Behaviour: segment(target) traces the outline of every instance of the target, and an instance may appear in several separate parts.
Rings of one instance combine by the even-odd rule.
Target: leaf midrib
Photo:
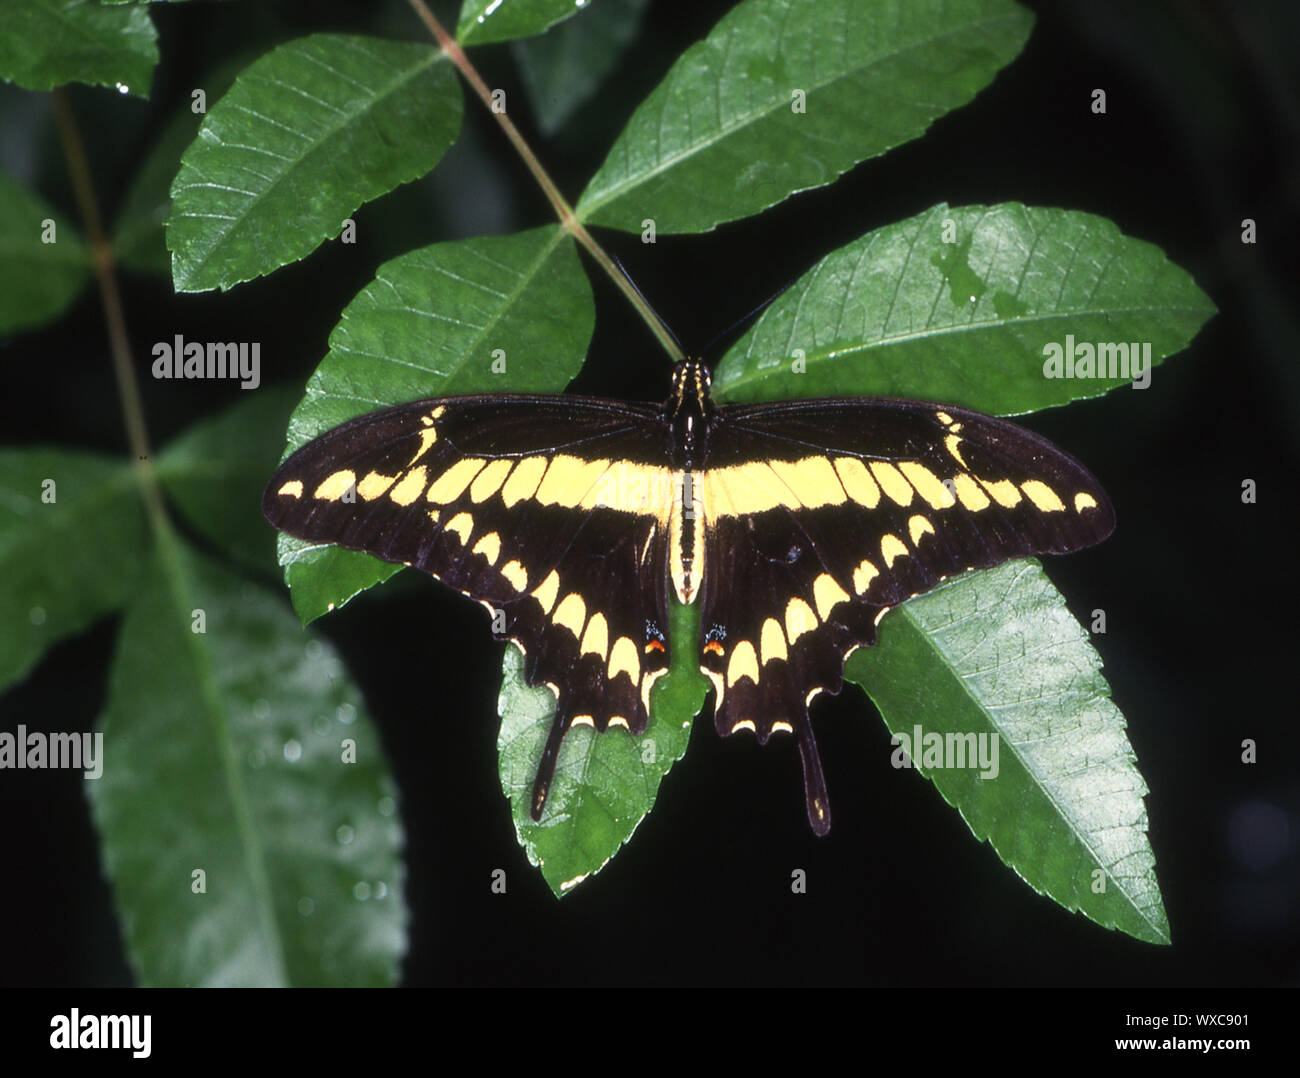
[[[959,687],[988,725],[1011,750],[1038,792],[1051,806],[1059,819],[1067,825],[1071,834],[1084,848],[1096,866],[1104,870],[1107,879],[1112,880],[1130,908],[1150,929],[1156,938],[1165,939],[1167,934],[1148,917],[1120,878],[1114,874],[1112,865],[1106,863],[1099,854],[1090,835],[1081,832],[1073,815],[1067,814],[1058,798],[1045,785],[1039,770],[1031,765],[1016,742],[1002,736],[1004,731],[973,691],[966,678],[949,659],[945,650],[932,643],[933,636],[922,624],[907,602],[898,609],[926,642],[929,650]],[[1015,870],[1015,865],[1002,852],[992,833],[981,837],[990,843],[1004,862]],[[1029,572],[1031,559],[1027,559],[1019,569],[1009,591]],[[972,824],[961,805],[954,805],[969,828]],[[987,620],[988,610],[981,610],[975,616]],[[934,780],[918,765],[918,769],[933,784]]]
[[[996,330],[1015,325],[1044,325],[1056,321],[1101,316],[1138,315],[1155,311],[1177,313],[1198,314],[1215,308],[1185,306],[1151,305],[1147,306],[1108,306],[1104,308],[1083,308],[1038,315],[936,327],[879,337],[869,341],[838,349],[808,351],[805,356],[807,363],[820,362],[868,353],[877,349],[893,347],[913,341],[940,338],[950,335]],[[781,368],[761,369],[748,365],[733,377],[721,377],[715,383],[715,395],[721,401],[731,390],[770,378]],[[752,345],[743,354],[746,361],[756,353]]]
[[[579,219],[585,222],[597,211],[683,161],[721,143],[744,128],[749,127],[788,106],[788,99],[774,97],[770,105],[746,114],[738,121],[719,128],[710,138],[693,143],[657,163],[654,167],[607,188],[599,199],[585,204],[580,200],[575,212]],[[865,63],[839,72],[831,77],[809,84],[809,95],[880,64],[948,38],[959,37],[977,28],[1016,20],[1020,15],[1014,13],[965,24],[960,30],[946,31],[892,50],[874,55]],[[682,63],[697,49],[703,48],[707,43],[707,38],[684,54],[677,63]]]
[[[214,241],[203,249],[201,258],[190,258],[190,268],[183,279],[176,281],[178,290],[184,290],[194,281],[223,247],[237,234],[261,201],[279,186],[282,180],[298,173],[304,162],[330,144],[343,129],[354,124],[362,117],[387,100],[400,88],[439,62],[447,61],[446,53],[431,49],[428,55],[396,78],[384,85],[355,111],[338,110],[344,115],[332,125],[327,125],[321,137],[308,142],[301,153],[295,156],[278,171],[269,183],[249,199],[239,214],[223,229],[216,230]],[[188,185],[170,193],[174,202],[178,194],[199,184]],[[178,217],[194,219],[190,213],[182,211]],[[198,171],[192,163],[188,168]]]

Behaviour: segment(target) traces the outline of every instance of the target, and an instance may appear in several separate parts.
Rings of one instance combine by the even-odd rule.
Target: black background
[[[833,248],[945,200],[956,205],[1014,201],[1091,211],[1161,248],[1208,292],[1220,311],[1185,352],[1156,367],[1151,387],[1036,415],[1028,423],[1086,461],[1116,503],[1120,528],[1104,546],[1047,565],[1077,615],[1104,608],[1109,632],[1095,639],[1147,783],[1150,836],[1175,943],[1158,948],[1103,929],[1029,890],[916,773],[890,768],[888,733],[856,688],[813,710],[836,819],[829,838],[814,839],[804,819],[797,758],[789,742],[720,741],[705,718],[629,846],[597,876],[558,903],[518,848],[495,770],[500,653],[480,609],[422,580],[376,590],[317,624],[341,649],[381,729],[403,797],[412,920],[406,984],[672,983],[954,985],[1295,985],[1300,982],[1300,821],[1293,671],[1297,372],[1295,278],[1300,103],[1290,45],[1300,32],[1294,3],[1030,2],[1039,17],[1026,50],[971,104],[937,121],[927,135],[758,217],[645,247],[638,237],[599,233],[690,350],[698,348]],[[300,386],[322,356],[338,313],[384,259],[428,242],[545,224],[550,209],[477,101],[467,98],[465,133],[435,175],[360,210],[357,246],[326,245],[305,261],[230,292],[173,297],[168,281],[125,276],[125,300],[154,445],[239,398],[238,388],[147,379],[148,342],[171,338],[261,340],[264,382]],[[9,927],[0,984],[107,987],[132,983],[78,776],[13,771],[0,774],[6,877],[0,912]],[[255,42],[259,50],[314,30],[346,30],[425,39],[405,5],[154,5],[163,58],[149,103],[84,88],[72,92],[108,217],[152,139],[212,64]],[[6,440],[126,451],[99,307],[89,290],[64,322],[4,346]],[[559,137],[538,135],[508,46],[473,53],[489,85],[507,87],[512,114],[566,193],[575,199],[629,113],[687,45],[703,36],[729,5],[657,3],[614,77]],[[102,705],[116,626],[110,621],[52,650],[29,680],[0,699],[5,728],[90,729]],[[665,395],[666,358],[609,283],[593,272],[599,324],[577,391],[653,399]],[[66,211],[73,208],[44,96],[3,90],[0,162]],[[1240,763],[1242,739],[1258,739],[1259,763]],[[508,872],[508,895],[488,893],[494,868]],[[1241,504],[1242,479],[1258,481],[1259,504]],[[808,894],[790,894],[792,869],[807,870]],[[1259,243],[1240,243],[1245,217],[1257,220]],[[1096,87],[1108,94],[1104,117],[1089,110]]]

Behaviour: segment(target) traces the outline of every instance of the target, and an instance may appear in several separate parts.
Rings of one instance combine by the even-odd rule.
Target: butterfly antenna
[[[727,337],[762,313],[789,288],[793,281],[788,281],[761,303],[713,338],[703,351],[702,355],[708,355],[719,341]]]
[[[673,341],[681,355],[685,355],[685,351],[680,340],[672,329],[660,315],[647,298],[623,265],[617,256],[611,253],[611,258],[624,278],[635,292],[647,310]]]

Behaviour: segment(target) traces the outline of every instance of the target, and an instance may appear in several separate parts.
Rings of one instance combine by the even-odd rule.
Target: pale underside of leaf
[[[1036,890],[1106,926],[1152,942],[1168,943],[1169,931],[1157,884],[1143,797],[1147,791],[1126,736],[1124,718],[1112,701],[1095,651],[1036,561],[1018,560],[984,572],[963,574],[885,617],[878,646],[856,652],[845,673],[870,693],[891,731],[911,737],[918,726],[926,733],[996,737],[1000,748],[996,776],[967,761],[965,766],[925,766],[915,746],[911,756],[980,839],[988,838],[1001,858]]]

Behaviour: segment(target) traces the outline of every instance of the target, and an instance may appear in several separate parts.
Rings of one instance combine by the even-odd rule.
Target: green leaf
[[[1019,414],[1095,396],[1134,380],[1131,366],[1112,377],[1046,377],[1045,366],[1052,345],[1115,346],[1136,354],[1136,345],[1149,345],[1152,366],[1185,347],[1216,309],[1190,277],[1151,244],[1123,235],[1112,222],[1086,213],[1009,204],[953,208],[943,203],[917,216],[876,230],[825,257],[785,292],[719,363],[713,385],[718,399],[751,401],[852,394],[906,397],[961,405],[992,414]]]
[[[478,45],[531,36],[543,32],[550,26],[577,14],[587,6],[590,0],[463,0],[457,31],[457,39],[461,45]]]
[[[90,256],[75,228],[64,218],[6,174],[0,171],[0,334],[8,334],[52,321],[68,307],[82,290],[90,274]],[[49,235],[45,221],[54,222],[53,242],[43,242],[42,236]]]
[[[1100,671],[1101,660],[1036,560],[1019,560],[986,571],[963,574],[883,618],[878,646],[853,653],[845,675],[866,688],[893,733],[910,738],[910,756],[950,804],[958,809],[977,838],[989,840],[1001,859],[1037,891],[1105,926],[1157,944],[1171,940],[1156,878],[1143,797],[1147,791],[1125,733],[1125,722]],[[926,759],[927,741],[914,738],[918,728],[929,737],[964,737],[963,752],[983,736],[997,767],[952,766],[954,759]]]
[[[134,601],[122,628],[102,724],[104,773],[88,787],[131,963],[141,985],[386,985],[394,983],[406,944],[401,827],[380,741],[344,668],[329,646],[305,634],[276,597],[181,549]],[[198,611],[205,617],[204,632],[193,632]],[[348,743],[355,744],[355,762],[347,762]]]
[[[156,275],[170,275],[171,257],[167,249],[164,227],[171,207],[170,187],[177,173],[183,153],[193,140],[203,118],[188,107],[178,110],[159,135],[136,170],[118,212],[113,231],[112,244],[118,263],[134,271]],[[226,60],[198,81],[195,89],[203,89],[206,101],[214,102],[228,90],[238,72],[247,66],[248,58]]]
[[[671,615],[671,668],[652,690],[650,723],[639,738],[618,727],[599,734],[587,726],[573,727],[562,741],[554,778],[541,821],[535,823],[530,816],[531,794],[538,766],[555,711],[556,699],[549,689],[529,687],[524,680],[524,656],[515,646],[506,648],[500,699],[499,770],[503,790],[510,800],[517,836],[530,861],[538,867],[557,898],[602,868],[613,857],[652,808],[663,776],[686,751],[693,718],[702,708],[709,683],[700,672],[693,643],[698,639],[699,606],[674,603]]]
[[[459,134],[462,105],[456,77],[442,52],[431,47],[356,36],[321,34],[289,42],[253,63],[209,111],[197,137],[185,153],[173,186],[167,240],[173,255],[173,279],[178,292],[228,288],[306,256],[325,239],[339,235],[344,221],[362,204],[430,171]]]
[[[184,520],[231,558],[265,573],[275,564],[275,533],[260,513],[261,494],[280,457],[283,431],[297,395],[286,388],[251,390],[246,398],[217,416],[196,424],[171,443],[157,459],[157,476]]]
[[[601,0],[591,6],[583,18],[556,25],[543,35],[512,43],[511,47],[527,90],[529,103],[542,133],[549,136],[559,130],[576,110],[587,101],[622,60],[627,47],[635,37],[648,0]]]
[[[147,551],[143,514],[134,474],[128,465],[115,459],[69,449],[0,450],[0,597],[0,689],[21,680],[50,646],[124,605],[137,589]]]
[[[594,301],[580,261],[567,234],[553,225],[513,235],[477,238],[430,245],[382,264],[374,281],[351,301],[331,335],[330,351],[311,378],[289,424],[287,454],[323,432],[351,418],[390,405],[441,395],[481,392],[561,391],[580,368],[594,328]],[[345,603],[358,592],[393,575],[400,568],[366,555],[280,536],[280,556],[296,609],[305,623]],[[498,360],[506,365],[503,374],[492,370]]]
[[[1033,16],[1009,0],[746,0],[730,12],[704,41],[690,48],[635,113],[577,204],[577,213],[586,222],[637,232],[650,217],[660,232],[699,232],[758,212],[802,190],[826,185],[853,166],[922,134],[936,118],[970,101],[1024,47]]]
[[[157,34],[145,6],[112,10],[93,0],[5,0],[0,6],[0,77],[30,90],[46,90],[71,82],[117,87],[120,92],[147,98],[153,70],[158,61]]]
[[[302,624],[306,625],[317,618],[344,605],[363,591],[389,580],[403,569],[401,565],[385,562],[366,554],[327,544],[312,543],[281,533],[277,537],[277,559],[283,568],[293,607]]]

